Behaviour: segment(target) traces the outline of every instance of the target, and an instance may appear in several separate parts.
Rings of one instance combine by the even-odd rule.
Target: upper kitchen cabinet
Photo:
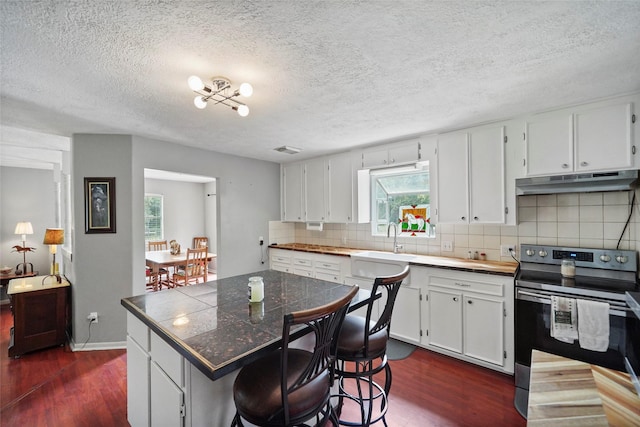
[[[304,179],[304,204],[305,208],[304,213],[304,220],[311,222],[325,222],[325,194],[326,190],[325,167],[325,162],[323,158],[317,158],[305,162],[303,171]]]
[[[281,165],[282,181],[282,214],[281,216],[283,221],[303,221],[303,200],[304,196],[303,187],[303,178],[304,164],[300,162]]]
[[[352,153],[346,153],[328,157],[325,161],[326,165],[327,178],[326,207],[326,221],[334,223],[349,223],[354,221],[354,214],[353,210],[354,206],[353,200],[355,177],[355,172],[352,161],[353,157]]]
[[[439,223],[478,224],[496,223],[501,224],[505,223],[505,159],[504,155],[505,135],[503,126],[490,125],[442,135],[438,136],[437,166],[438,172],[437,194],[438,200],[437,218]]]
[[[412,140],[379,146],[367,149],[363,151],[362,160],[362,168],[365,169],[380,167],[385,167],[410,163],[414,163],[420,160],[420,139],[414,139]]]
[[[527,176],[555,175],[577,172],[608,171],[634,168],[635,164],[635,144],[633,138],[634,115],[632,98],[626,97],[533,116],[525,120],[524,138],[525,142],[525,156],[524,163]]]

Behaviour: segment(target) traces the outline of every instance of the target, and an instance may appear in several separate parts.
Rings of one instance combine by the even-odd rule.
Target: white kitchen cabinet
[[[406,141],[369,148],[363,151],[362,164],[362,168],[366,169],[370,168],[390,166],[405,164],[420,161],[420,142],[418,138],[413,140]]]
[[[129,334],[127,337],[127,404],[128,408],[147,408],[147,410],[131,410],[127,411],[127,419],[131,427],[146,427],[150,426],[150,391],[149,387],[150,369],[150,356]]]
[[[421,307],[421,323],[422,333],[420,345],[432,350],[476,364],[507,373],[513,373],[514,365],[513,294],[513,277],[416,266],[412,266],[412,285],[420,287],[424,296]]]
[[[541,114],[526,118],[525,123],[525,163],[527,176],[557,175],[577,172],[610,171],[633,168],[635,164],[635,150],[633,136],[633,110],[634,104],[629,97],[575,107],[554,112]]]
[[[304,253],[298,253],[294,252],[294,256],[292,257],[293,273],[297,275],[309,277],[314,277],[313,262],[310,258],[310,254],[308,255]],[[300,255],[305,256],[304,258]]]
[[[420,344],[420,288],[402,284],[397,295],[392,315],[390,331],[391,336],[398,339],[415,344]]]
[[[463,352],[462,343],[462,294],[458,292],[430,287],[428,292],[429,310],[429,327],[427,335],[428,344],[459,353]]]
[[[438,171],[437,192],[437,219],[439,223],[476,224],[505,224],[505,195],[504,126],[485,126],[438,136],[437,166]]]
[[[150,381],[151,389],[151,426],[183,426],[185,413],[184,398],[184,393],[182,389],[176,385],[168,375],[161,369],[157,363],[151,362],[151,369]]]
[[[292,272],[291,257],[291,251],[279,249],[269,248],[270,268],[277,271],[287,272],[288,273]]]
[[[369,291],[371,291],[373,286],[373,280],[350,276],[346,276],[344,282],[347,285],[358,285],[362,289]],[[379,316],[380,299],[376,299],[372,304],[372,309],[371,320],[377,320]],[[349,315],[353,315],[360,316],[364,318],[366,317],[367,305],[349,313]]]
[[[327,199],[325,204],[326,210],[326,222],[337,223],[350,223],[354,221],[353,207],[354,207],[353,199],[354,191],[355,172],[352,162],[352,156],[349,152],[343,154],[331,156],[326,159],[327,173],[326,183],[327,189],[326,193]]]
[[[324,157],[304,162],[304,191],[303,189],[305,207],[304,216],[304,221],[317,222],[325,222],[325,182],[326,178]]]
[[[462,305],[463,307],[463,332],[464,342],[463,347],[465,355],[497,365],[502,366],[504,358],[503,356],[504,348],[503,342],[504,334],[504,302],[500,300],[479,296],[469,294],[464,296]]]
[[[303,221],[303,202],[304,194],[303,190],[304,174],[303,176],[304,167],[303,163],[290,163],[281,165],[282,175],[282,221]]]

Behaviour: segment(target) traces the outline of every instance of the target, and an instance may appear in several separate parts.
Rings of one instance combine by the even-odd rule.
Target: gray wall
[[[126,333],[126,315],[120,304],[121,298],[144,293],[145,285],[144,260],[144,169],[148,168],[216,177],[218,201],[217,206],[218,234],[216,242],[218,257],[218,277],[225,277],[261,270],[258,236],[268,237],[268,221],[280,219],[279,164],[227,155],[210,151],[190,148],[166,142],[125,135],[99,135],[77,134],[72,137],[72,161],[75,233],[71,280],[73,284],[73,332],[76,345],[81,345],[88,340],[86,348],[111,347],[124,344]],[[116,177],[116,196],[117,234],[84,234],[83,177]],[[92,326],[90,338],[86,316],[91,310],[99,313],[99,323]]]

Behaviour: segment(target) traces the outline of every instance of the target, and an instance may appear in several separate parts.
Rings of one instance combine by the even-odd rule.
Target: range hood
[[[583,173],[551,176],[522,178],[516,179],[516,195],[522,195],[565,193],[582,192],[621,191],[634,189],[638,183],[639,175],[638,170],[623,170],[625,171]]]

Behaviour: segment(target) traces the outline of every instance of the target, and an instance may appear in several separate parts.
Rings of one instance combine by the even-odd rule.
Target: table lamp
[[[61,283],[61,278],[59,274],[59,267],[55,260],[55,255],[57,251],[57,245],[64,243],[64,230],[60,228],[46,228],[43,244],[48,245],[53,258],[50,274],[43,279],[43,283],[46,278],[50,276],[55,276],[58,283]]]
[[[35,250],[35,248],[27,247],[26,244],[26,234],[33,234],[33,228],[31,222],[18,222],[15,229],[14,233],[21,235],[22,241],[22,246],[16,246],[12,247],[18,252],[23,252],[23,263],[16,265],[16,274],[19,270],[23,274],[28,274],[28,265],[32,266],[31,267],[31,272],[33,272],[33,266],[31,263],[27,264],[26,261],[26,252]]]

